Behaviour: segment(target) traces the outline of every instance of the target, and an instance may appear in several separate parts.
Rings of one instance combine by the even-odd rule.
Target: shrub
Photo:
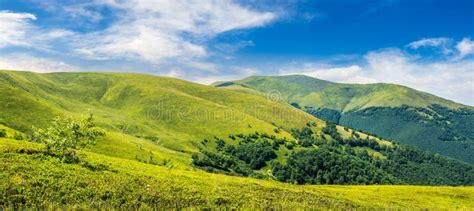
[[[70,118],[65,118],[59,117],[55,118],[50,127],[44,130],[34,128],[33,139],[31,140],[42,143],[46,145],[45,149],[48,154],[57,155],[67,159],[75,157],[75,149],[81,149],[95,141],[97,137],[106,135],[102,130],[96,128],[93,120],[93,116],[89,114],[89,117],[82,121],[77,122]]]

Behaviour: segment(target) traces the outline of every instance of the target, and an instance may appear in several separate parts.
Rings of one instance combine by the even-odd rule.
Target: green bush
[[[33,141],[45,144],[45,149],[48,154],[58,155],[67,159],[75,157],[75,149],[81,149],[90,144],[94,143],[97,137],[106,135],[104,132],[96,127],[91,114],[89,117],[79,122],[72,120],[74,119],[68,118],[58,117],[54,119],[50,127],[46,129],[40,129],[34,128],[34,131],[32,139]]]

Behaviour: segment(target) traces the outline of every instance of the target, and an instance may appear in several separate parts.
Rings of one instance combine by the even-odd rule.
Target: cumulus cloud
[[[280,70],[281,74],[297,73],[332,81],[348,83],[372,83],[379,82],[392,83],[404,85],[423,91],[427,92],[465,104],[474,105],[474,86],[473,82],[474,74],[474,59],[467,59],[453,60],[448,58],[434,61],[426,61],[421,57],[407,53],[400,49],[396,48],[391,48],[368,52],[363,58],[363,61],[359,64],[341,66],[326,64],[305,64],[291,67],[287,67]]]
[[[28,47],[32,44],[27,40],[27,32],[33,27],[30,23],[31,20],[36,20],[36,16],[32,14],[28,13],[18,13],[7,11],[0,11],[0,48],[10,46],[19,46]]]
[[[55,60],[46,58],[36,57],[24,54],[14,54],[0,57],[0,69],[7,70],[20,70],[38,72],[42,73],[51,72],[62,72],[79,71],[78,68],[60,61]]]
[[[231,1],[214,1],[210,0],[200,1],[185,1],[165,0],[161,1],[141,0],[118,1],[110,0],[97,0],[96,4],[110,7],[123,13],[122,17],[108,28],[102,31],[88,34],[83,37],[86,42],[80,42],[77,46],[79,53],[90,58],[115,58],[138,59],[151,63],[160,64],[171,58],[186,61],[202,58],[209,54],[203,41],[227,31],[263,26],[276,18],[275,14],[268,12],[260,12],[245,8]]]
[[[51,51],[54,47],[52,42],[58,42],[68,38],[75,34],[71,31],[59,28],[57,29],[43,29],[36,26],[32,22],[38,19],[35,15],[28,13],[17,13],[9,11],[0,11],[0,48],[11,47],[11,46],[20,47],[31,48],[46,51]]]
[[[264,26],[277,18],[273,12],[264,12],[249,8],[230,0],[217,1],[213,0],[194,1],[174,0],[109,0],[75,1],[63,6],[63,1],[53,0],[47,0],[40,3],[48,12],[57,13],[63,17],[72,17],[78,24],[83,18],[95,23],[105,18],[101,12],[104,8],[114,13],[105,27],[80,32],[76,32],[58,28],[43,28],[33,23],[36,18],[34,14],[4,11],[0,12],[0,48],[11,46],[16,46],[34,48],[39,50],[54,51],[75,55],[88,60],[122,60],[139,61],[157,66],[173,64],[187,66],[197,70],[216,71],[217,66],[204,61],[209,57],[206,41],[224,32]]]
[[[472,94],[474,90],[473,81],[474,73],[473,69],[474,65],[474,60],[461,60],[457,61],[443,60],[428,62],[403,53],[397,50],[383,50],[370,53],[366,55],[367,64],[364,68],[365,70],[364,74],[380,82],[384,82],[400,84],[404,85],[428,92],[463,103],[473,105],[474,101]]]

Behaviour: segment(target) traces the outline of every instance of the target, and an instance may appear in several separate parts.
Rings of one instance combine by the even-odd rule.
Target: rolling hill
[[[258,91],[263,95],[277,95],[284,101],[315,116],[341,125],[360,130],[388,139],[415,146],[423,150],[427,150],[474,164],[474,108],[451,101],[403,86],[391,84],[349,84],[335,83],[301,75],[289,75],[287,76],[255,76],[236,81],[226,82],[217,82],[212,85],[219,87],[223,87],[241,92],[251,89]]]
[[[32,126],[39,127],[46,127],[53,118],[60,115],[80,118],[90,113],[94,114],[99,126],[108,130],[114,134],[106,139],[121,140],[125,138],[150,137],[156,137],[161,146],[174,151],[181,156],[183,160],[189,159],[190,152],[197,152],[195,144],[205,138],[225,137],[236,131],[247,133],[258,131],[289,138],[290,134],[284,129],[278,134],[274,134],[274,129],[279,127],[288,129],[301,127],[310,121],[323,122],[314,117],[284,104],[272,102],[263,97],[243,94],[214,88],[175,79],[139,74],[91,73],[68,73],[38,74],[27,72],[0,71],[0,98],[3,103],[0,106],[0,123],[15,129],[26,132],[31,131]],[[122,156],[130,153],[122,153],[118,152],[114,154]],[[100,145],[93,150],[103,149]],[[107,153],[113,152],[103,150]]]
[[[315,207],[336,208],[373,207],[377,208],[430,207],[472,208],[473,188],[400,186],[405,185],[468,186],[474,184],[474,166],[456,160],[414,149],[327,122],[278,100],[280,96],[264,96],[259,92],[244,86],[235,86],[224,89],[201,85],[181,80],[142,74],[118,73],[53,73],[43,74],[13,71],[0,71],[0,197],[0,207],[34,207],[43,208],[62,207],[85,208],[180,208],[197,207],[306,208]],[[77,151],[79,160],[67,162],[57,155],[45,151],[45,145],[32,139],[37,128],[48,128],[55,117],[70,117],[75,120],[82,119],[93,113],[97,125],[107,133],[85,148]],[[313,186],[309,184],[392,184],[395,186]],[[417,196],[406,202],[401,193],[416,192]],[[438,197],[437,203],[428,203],[429,197]]]

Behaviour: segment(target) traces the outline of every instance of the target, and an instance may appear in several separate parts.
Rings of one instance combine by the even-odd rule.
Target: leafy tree
[[[217,139],[216,142],[216,149],[220,151],[222,151],[224,148],[226,144],[225,141],[221,139]]]
[[[79,122],[72,120],[74,119],[68,118],[58,117],[54,119],[50,127],[46,129],[40,129],[34,128],[33,141],[43,143],[47,146],[45,149],[47,153],[57,155],[68,158],[72,158],[75,157],[75,150],[84,148],[86,146],[93,143],[99,137],[105,135],[105,132],[97,128],[93,120],[92,113],[89,117]]]
[[[249,164],[250,168],[255,169],[260,169],[266,165],[266,161],[276,158],[276,155],[272,146],[269,142],[265,141],[260,141],[256,143],[245,144],[238,147],[235,151],[234,156],[240,160],[244,161],[245,163]]]
[[[285,144],[286,148],[290,150],[294,150],[293,149],[295,146],[296,145],[292,142],[289,142]]]
[[[340,143],[343,143],[343,139],[338,132],[335,124],[330,122],[327,122],[326,126],[322,129],[323,133],[330,135],[333,139]]]
[[[300,130],[296,129],[292,129],[291,132],[294,138],[295,137],[297,139],[312,138],[312,136],[314,133],[311,129],[310,127],[305,126]]]
[[[309,147],[313,146],[314,142],[315,143],[313,139],[309,138],[302,138],[304,139],[300,139],[298,143],[299,143],[300,146],[305,147]]]

